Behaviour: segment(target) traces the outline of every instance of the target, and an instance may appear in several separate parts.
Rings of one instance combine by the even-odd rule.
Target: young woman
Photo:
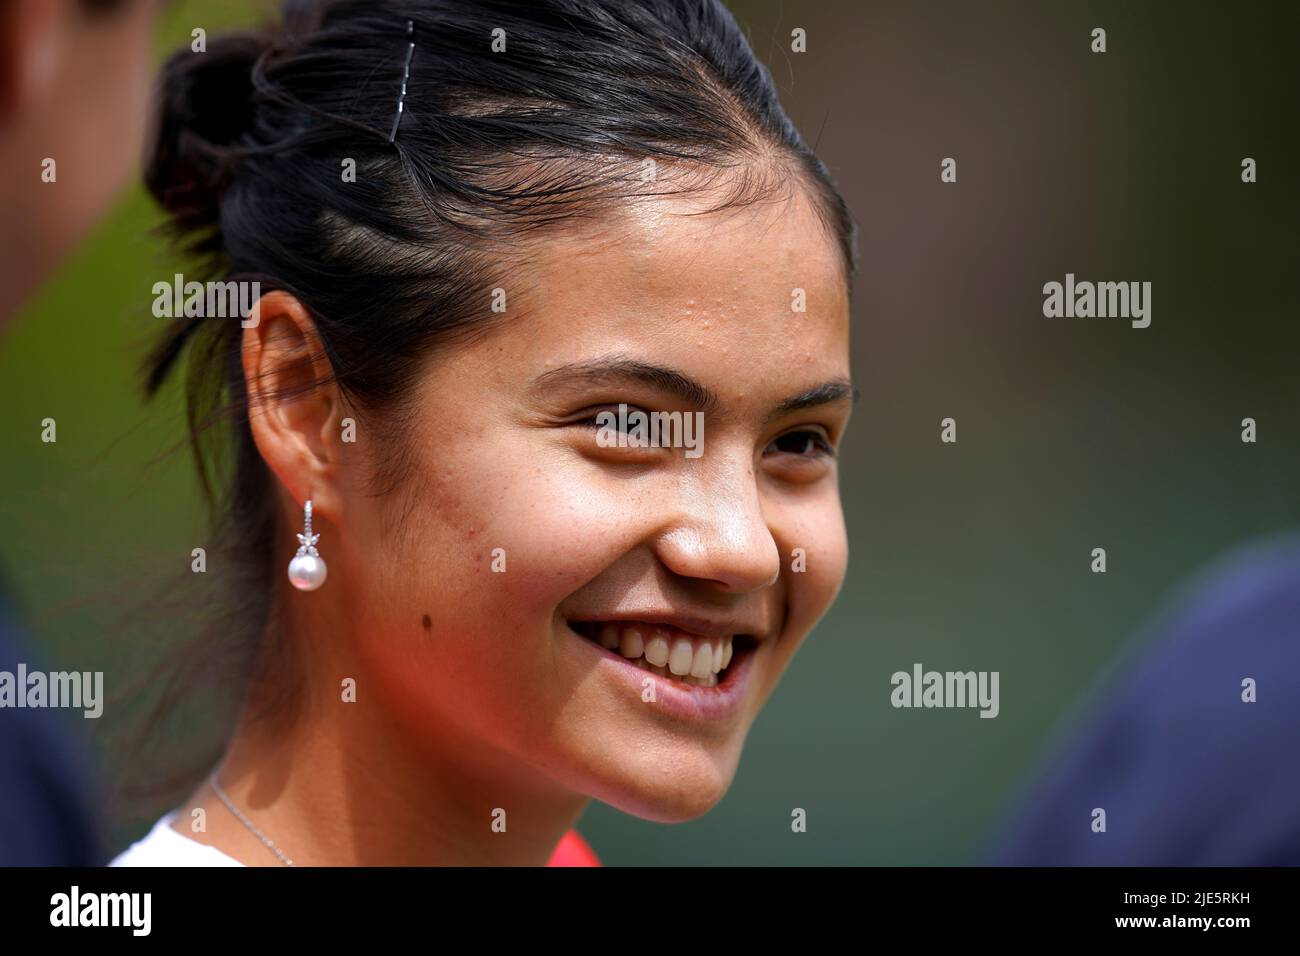
[[[716,0],[346,0],[290,6],[280,32],[224,37],[169,61],[149,185],[194,248],[209,255],[217,278],[259,283],[260,297],[248,318],[182,317],[154,357],[149,383],[156,390],[187,352],[194,420],[219,403],[230,410],[231,470],[217,498],[223,532],[244,557],[236,587],[246,634],[221,634],[248,663],[247,704],[223,758],[191,795],[116,863],[186,862],[267,865],[533,864],[592,861],[571,827],[592,798],[651,821],[685,821],[713,808],[731,784],[748,730],[798,648],[840,589],[848,555],[834,460],[853,402],[847,349],[854,227],[828,175],[788,120],[736,23]]]

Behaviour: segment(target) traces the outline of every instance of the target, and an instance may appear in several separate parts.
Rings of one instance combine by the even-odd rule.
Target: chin
[[[714,754],[684,743],[678,750],[647,749],[642,757],[630,765],[621,759],[618,776],[605,778],[590,790],[594,798],[632,816],[658,823],[680,823],[699,818],[713,809],[727,793],[734,779],[739,753],[737,746],[735,756]]]

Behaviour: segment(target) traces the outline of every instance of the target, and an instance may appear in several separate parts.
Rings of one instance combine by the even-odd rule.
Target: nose
[[[671,571],[680,576],[709,582],[730,593],[743,594],[772,585],[780,574],[780,552],[764,513],[753,469],[747,462],[725,467],[710,481],[692,482],[684,488],[682,514],[658,538],[656,548],[658,559]]]

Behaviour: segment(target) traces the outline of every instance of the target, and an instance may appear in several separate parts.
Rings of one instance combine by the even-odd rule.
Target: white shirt
[[[147,834],[110,861],[109,866],[217,866],[236,867],[245,865],[213,847],[197,842],[172,829],[171,824],[180,812],[179,807],[162,816]]]

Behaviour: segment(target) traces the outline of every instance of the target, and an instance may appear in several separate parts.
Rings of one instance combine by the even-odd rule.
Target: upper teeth
[[[717,683],[716,675],[729,665],[733,652],[731,636],[717,639],[676,635],[654,625],[605,623],[599,627],[598,642],[607,649],[616,650],[624,657],[664,677],[669,673],[682,678],[694,678],[696,682],[709,686]]]

